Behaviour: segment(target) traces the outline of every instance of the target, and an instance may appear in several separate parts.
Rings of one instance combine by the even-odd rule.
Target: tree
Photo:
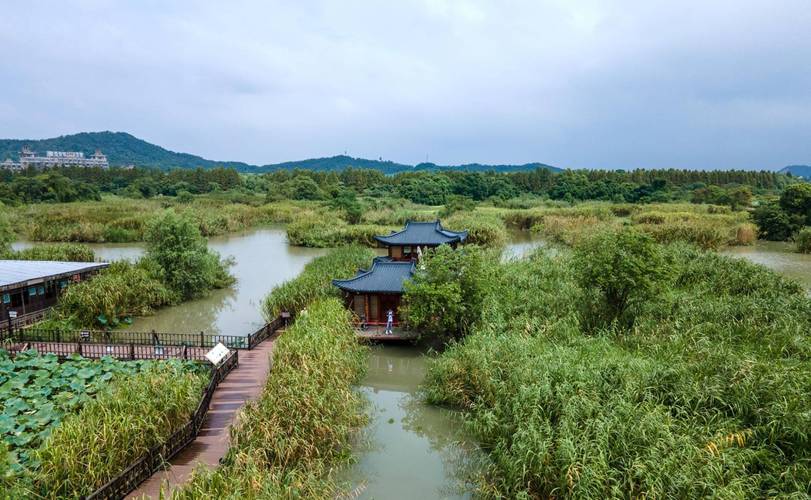
[[[753,219],[758,227],[759,237],[763,239],[774,241],[784,241],[792,238],[794,234],[802,228],[804,221],[804,217],[796,214],[790,214],[785,211],[776,203],[765,203],[756,208],[753,214]]]
[[[732,210],[736,210],[747,207],[751,204],[752,196],[752,192],[750,186],[741,186],[728,191],[729,204]]]
[[[669,269],[659,245],[648,235],[630,228],[617,231],[609,230],[598,233],[580,244],[574,251],[574,264],[580,285],[591,299],[587,305],[585,324],[595,326],[617,324],[622,327],[632,327],[634,320],[634,309],[644,301],[650,301],[652,297],[657,295],[669,274]]]
[[[339,210],[343,211],[346,221],[352,224],[356,224],[360,223],[364,212],[363,207],[358,201],[354,191],[344,189],[339,192],[331,202],[331,206]]]
[[[229,263],[221,261],[217,253],[210,251],[196,224],[186,216],[179,216],[172,210],[168,210],[163,214],[156,217],[149,222],[145,235],[147,246],[146,259],[157,266],[163,282],[183,300],[201,296],[213,288],[220,288],[232,283],[233,279],[227,271]]]
[[[800,183],[787,186],[779,198],[779,205],[787,214],[802,217],[805,225],[811,225],[811,183]]]
[[[410,325],[426,334],[441,338],[459,338],[467,334],[480,317],[483,303],[490,284],[488,278],[493,267],[482,249],[470,246],[455,250],[446,244],[429,251],[419,265],[413,279],[405,283],[403,314]]]

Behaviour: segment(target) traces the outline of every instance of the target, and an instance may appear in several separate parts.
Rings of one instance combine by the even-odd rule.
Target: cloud
[[[215,158],[264,163],[344,152],[413,163],[428,157],[439,163],[539,161],[573,167],[775,168],[789,163],[811,163],[811,34],[811,11],[804,0],[699,2],[564,0],[407,0],[399,2],[343,1],[234,1],[225,6],[218,1],[128,2],[91,0],[5,5],[0,20],[0,137],[45,137],[86,130],[124,130],[163,146]]]

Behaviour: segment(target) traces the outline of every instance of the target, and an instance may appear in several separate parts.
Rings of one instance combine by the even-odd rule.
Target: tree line
[[[386,175],[377,170],[349,168],[339,171],[280,170],[264,174],[241,174],[231,168],[161,170],[146,168],[77,168],[46,170],[31,169],[18,173],[0,172],[0,201],[8,204],[97,200],[103,192],[142,199],[158,196],[186,196],[224,191],[264,195],[271,199],[331,200],[350,193],[363,196],[404,198],[415,203],[434,205],[446,204],[451,197],[462,196],[475,201],[492,200],[496,202],[527,196],[535,196],[567,201],[599,200],[635,203],[678,201],[735,205],[745,204],[752,194],[775,193],[796,182],[791,176],[765,171],[636,170],[630,171],[586,170],[555,172],[542,168],[533,171],[508,173],[455,171],[432,172],[422,171]]]

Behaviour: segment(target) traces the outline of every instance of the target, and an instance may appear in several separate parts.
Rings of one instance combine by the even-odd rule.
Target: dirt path
[[[253,350],[240,350],[239,355],[239,365],[219,385],[213,395],[208,413],[197,438],[170,461],[172,467],[155,473],[126,498],[139,498],[143,496],[158,498],[161,486],[167,483],[172,490],[186,482],[197,465],[201,463],[213,468],[219,466],[219,461],[229,449],[229,427],[235,419],[237,412],[247,401],[256,399],[260,394],[270,370],[270,355],[275,344],[275,337],[263,342]]]

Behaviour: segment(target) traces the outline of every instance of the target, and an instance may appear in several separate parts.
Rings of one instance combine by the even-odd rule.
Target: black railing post
[[[129,348],[130,346],[130,359],[133,360],[135,359],[135,349],[134,345],[136,345],[132,342],[131,341]]]
[[[204,342],[204,335],[203,331],[200,331],[199,336],[200,334],[200,347],[205,347]]]

